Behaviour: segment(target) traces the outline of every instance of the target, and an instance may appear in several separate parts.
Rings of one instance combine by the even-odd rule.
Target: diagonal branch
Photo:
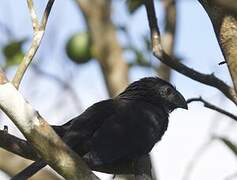
[[[202,102],[204,105],[204,107],[214,110],[229,117],[234,120],[237,121],[237,116],[236,116],[229,112],[225,111],[225,110],[218,107],[208,102],[203,99],[201,98],[203,97],[198,97],[200,98],[192,98],[187,100],[187,103],[189,103],[197,101]]]
[[[237,14],[232,13],[230,10],[226,9],[223,5],[219,5],[213,0],[198,0],[201,5],[202,5],[209,17],[213,26],[214,31],[221,50],[225,59],[225,61],[229,70],[230,75],[235,89],[236,94],[237,92],[237,50],[236,46],[237,42]],[[228,0],[228,2],[224,1],[222,2],[229,3],[227,2],[232,3]],[[233,4],[232,7],[234,6]]]
[[[43,159],[54,169],[60,174],[67,179],[98,179],[90,170],[83,160],[65,144],[63,142],[44,119],[41,117],[37,111],[33,109],[31,105],[27,102],[24,99],[14,86],[10,83],[6,83],[4,84],[0,84],[0,107],[5,113],[14,123],[36,150]],[[19,147],[26,147],[23,142]],[[15,148],[13,152],[17,152]]]
[[[33,5],[33,1],[31,0],[27,0],[28,6],[29,9],[32,22],[33,30],[33,38],[32,43],[29,50],[28,50],[19,66],[15,75],[12,81],[14,86],[17,88],[19,88],[20,83],[25,73],[31,62],[39,47],[44,34],[48,18],[49,15],[53,4],[55,0],[49,0],[46,6],[43,17],[42,18],[42,22],[39,24],[37,16]]]
[[[229,99],[236,104],[237,104],[237,96],[233,88],[229,86],[224,82],[213,74],[209,74],[211,75],[201,73],[185,65],[179,61],[178,61],[174,58],[168,55],[163,49],[161,42],[159,28],[157,22],[155,9],[153,0],[146,0],[145,3],[149,24],[149,25],[151,32],[152,49],[153,49],[154,56],[158,58],[160,61],[174,69],[180,73],[190,78],[199,82],[216,88],[222,92]]]
[[[222,8],[227,9],[225,10],[229,11],[234,14],[237,14],[237,5],[236,0],[224,0],[226,1],[220,0],[211,0],[211,2],[215,3],[217,5],[222,6]]]
[[[49,15],[51,11],[51,9],[55,0],[49,0],[47,4],[42,18],[41,23],[41,29],[44,30],[45,30],[47,23]]]
[[[36,14],[36,12],[34,6],[33,0],[27,0],[27,3],[31,18],[33,30],[36,31],[39,29],[39,25],[38,18]]]
[[[25,140],[19,138],[13,135],[7,133],[6,134],[4,130],[0,130],[0,139],[1,139],[0,143],[0,147],[27,159],[34,160],[32,161],[36,161],[39,159],[39,155],[38,154],[34,149],[30,143],[29,143]],[[116,164],[111,165],[107,165],[97,166],[98,167],[88,165],[92,170],[112,174],[134,174],[134,162],[132,161],[128,161],[130,162],[124,162]],[[54,154],[57,151],[53,151]]]
[[[0,138],[1,140],[0,147],[6,150],[23,157],[27,159],[34,160],[34,161],[39,159],[40,158],[39,156],[34,149],[28,142],[13,135],[7,133],[3,130],[0,130]]]

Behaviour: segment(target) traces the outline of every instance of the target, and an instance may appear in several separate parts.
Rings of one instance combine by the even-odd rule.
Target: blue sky
[[[43,61],[45,65],[44,70],[54,74],[65,80],[70,79],[71,84],[79,96],[82,109],[79,110],[74,107],[66,92],[61,103],[61,92],[55,84],[42,78],[38,77],[30,69],[27,73],[22,85],[21,91],[24,95],[45,118],[50,119],[50,123],[61,123],[70,118],[80,113],[83,109],[100,100],[108,97],[104,87],[103,80],[98,64],[93,61],[85,65],[77,67],[68,61],[64,53],[64,45],[69,36],[75,32],[85,29],[85,25],[81,14],[73,1],[69,1],[57,0],[52,10],[44,39],[35,59],[35,62]],[[189,111],[177,110],[171,114],[169,128],[161,142],[156,145],[152,152],[155,159],[157,169],[160,179],[175,180],[181,180],[187,164],[192,158],[199,146],[205,142],[209,135],[209,130],[213,123],[219,125],[215,129],[215,133],[223,134],[236,139],[235,130],[237,125],[232,123],[227,117],[218,116],[213,112],[202,107],[203,106],[197,103],[191,105]],[[220,66],[217,64],[223,60],[222,55],[217,43],[210,21],[202,8],[197,1],[180,0],[178,3],[178,18],[176,54],[182,57],[184,63],[205,73],[213,73],[231,85],[229,74],[225,65]],[[209,179],[221,180],[228,175],[235,172],[236,161],[230,152],[224,146],[217,142],[214,142],[210,149],[198,163],[190,179],[191,180],[211,180]],[[0,12],[0,22],[6,23],[13,31],[16,38],[27,37],[31,37],[32,30],[27,8],[26,1],[3,0]],[[139,9],[134,15],[129,17],[125,9],[125,0],[115,0],[113,7],[113,21],[120,24],[126,24],[132,37],[134,44],[138,47],[142,47],[141,36],[149,32],[144,8]],[[219,91],[196,82],[178,73],[174,72],[172,82],[187,98],[200,96],[201,95],[210,101],[219,104],[228,109],[234,110],[235,106],[223,97]],[[132,81],[145,76],[155,75],[151,69],[135,68],[130,71],[130,80]],[[162,8],[159,2],[156,6],[158,18],[162,29]],[[38,8],[38,13],[41,14],[43,5],[47,1],[34,1]],[[1,46],[6,40],[4,34],[0,29],[1,36],[0,40]],[[9,69],[8,76],[10,77],[14,74],[15,68]],[[150,55],[150,60],[152,64],[158,61]],[[126,43],[122,35],[118,34],[120,41]],[[9,120],[5,120],[4,123],[9,124]],[[34,79],[34,84],[32,87],[32,79]],[[57,108],[55,108],[55,102],[57,102]],[[14,132],[13,126],[11,131]]]

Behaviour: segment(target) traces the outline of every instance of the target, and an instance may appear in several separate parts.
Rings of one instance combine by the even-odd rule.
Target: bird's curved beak
[[[176,96],[175,94],[175,99],[174,103],[177,108],[189,109],[188,108],[188,107],[187,103],[185,99],[182,95],[181,93],[177,92]]]

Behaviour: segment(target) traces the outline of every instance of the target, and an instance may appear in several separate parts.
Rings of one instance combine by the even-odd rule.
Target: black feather
[[[148,78],[144,78],[129,85],[123,92],[113,99],[102,101],[93,105],[80,115],[67,123],[60,128],[55,128],[59,135],[64,134],[63,139],[74,151],[83,156],[88,163],[95,166],[106,164],[112,164],[121,161],[125,161],[134,159],[150,152],[155,143],[159,141],[166,130],[168,125],[168,109],[172,106],[164,107],[170,102],[165,102],[166,100],[160,96],[160,88],[164,86],[169,86],[174,92],[178,91],[169,83],[156,77],[152,77]],[[172,107],[171,111],[176,107]],[[63,128],[64,133],[61,133]]]
[[[114,164],[129,161],[140,157],[149,153],[153,147],[162,137],[167,128],[169,112],[179,107],[187,109],[187,103],[181,94],[169,83],[157,77],[151,77],[147,78],[144,78],[129,85],[123,92],[113,99],[106,100],[96,103],[90,107],[80,115],[61,126],[52,126],[57,133],[71,149],[84,158],[91,168],[103,165]],[[42,161],[39,161],[37,166],[37,162],[27,168],[30,171],[35,173],[46,164]],[[28,171],[23,171],[15,178],[22,177],[28,178],[32,173],[29,175]]]

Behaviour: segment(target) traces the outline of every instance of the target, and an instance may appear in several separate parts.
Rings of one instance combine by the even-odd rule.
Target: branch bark
[[[155,57],[156,57],[162,62],[169,66],[180,73],[190,78],[199,82],[216,88],[222,92],[229,99],[236,104],[237,104],[237,96],[234,89],[230,87],[220,79],[215,76],[212,74],[210,75],[201,73],[185,65],[177,60],[173,57],[169,56],[163,49],[162,45],[161,44],[160,33],[159,28],[157,22],[156,15],[154,7],[154,3],[153,0],[146,0],[145,3],[148,19],[151,32],[152,49]]]
[[[49,15],[54,2],[54,0],[49,0],[45,9],[44,14],[42,18],[42,21],[43,22],[39,23],[35,10],[33,2],[33,0],[27,0],[28,7],[29,9],[32,22],[33,32],[33,38],[32,43],[29,50],[28,50],[19,66],[13,79],[12,82],[17,89],[18,89],[22,79],[25,73],[37,51],[39,47],[44,34]]]
[[[214,4],[215,3],[217,5],[221,6],[226,9],[226,10],[231,12],[232,13],[237,14],[237,5],[236,0],[224,0],[226,1],[220,0],[212,0]]]
[[[214,0],[199,0],[199,1],[206,11],[209,16],[213,26],[218,42],[221,48],[223,54],[225,58],[230,73],[234,86],[236,94],[237,92],[237,50],[236,46],[237,42],[237,14],[235,14],[230,11],[223,6],[217,4],[212,1]]]
[[[4,84],[0,84],[0,107],[5,113],[14,123],[33,146],[44,160],[54,169],[60,174],[67,179],[98,179],[90,170],[80,157],[79,157],[71,150],[66,146],[44,119],[40,116],[38,112],[33,109],[29,103],[28,104],[14,86],[10,83],[6,83]]]
[[[140,171],[143,174],[147,174],[147,176],[149,176],[151,172],[150,171],[151,165],[150,161],[149,156],[145,156],[138,160],[140,164],[136,165],[133,161],[111,165],[92,167],[90,167],[92,170],[106,173],[115,174],[134,174],[141,175]],[[39,155],[37,154],[35,150],[30,143],[15,136],[10,134],[6,134],[4,130],[0,130],[0,139],[1,139],[0,143],[0,147],[1,147],[15,154],[17,154],[24,158],[36,161],[39,159]],[[140,167],[143,165],[147,168],[140,168],[139,170],[139,165]],[[144,165],[144,163],[148,164],[148,166]],[[136,172],[135,170],[135,165],[137,168]]]
[[[225,110],[218,107],[206,101],[200,97],[198,98],[192,98],[187,100],[187,103],[189,103],[197,101],[201,102],[205,105],[203,106],[216,111],[227,116],[236,121],[237,121],[237,116],[236,116],[229,112],[225,111]]]

